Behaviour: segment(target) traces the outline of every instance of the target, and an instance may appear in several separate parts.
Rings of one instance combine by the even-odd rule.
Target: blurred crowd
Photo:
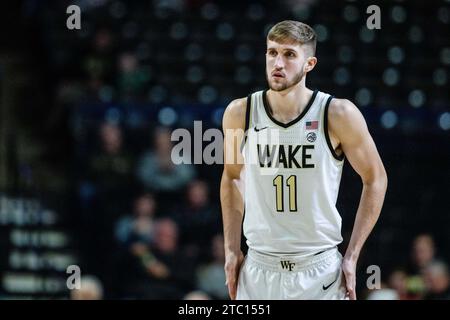
[[[82,165],[84,173],[79,176],[80,188],[79,196],[83,215],[81,245],[81,251],[85,259],[87,267],[105,281],[112,296],[119,298],[164,299],[180,299],[190,292],[197,291],[212,299],[227,299],[227,292],[223,270],[224,254],[221,219],[219,204],[211,202],[210,187],[207,181],[198,177],[196,166],[184,164],[174,165],[171,157],[172,143],[169,129],[161,127],[155,129],[151,146],[135,157],[125,150],[122,129],[116,124],[104,123],[98,128],[99,147]]]
[[[400,265],[390,272],[385,280],[381,284],[380,288],[366,291],[364,294],[367,300],[450,300],[450,276],[448,264],[438,253],[433,237],[429,234],[421,234],[414,238],[411,248],[411,257],[409,263]],[[381,269],[382,274],[385,270]]]

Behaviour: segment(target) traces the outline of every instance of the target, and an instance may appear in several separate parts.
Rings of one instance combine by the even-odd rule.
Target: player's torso
[[[260,91],[252,95],[246,143],[243,150],[245,162],[245,212],[244,231],[250,246],[257,250],[270,253],[293,253],[310,252],[333,246],[340,242],[340,217],[335,207],[343,162],[333,157],[325,131],[324,112],[329,95],[315,91],[310,101],[300,116],[287,124],[280,123],[270,115],[265,92]]]

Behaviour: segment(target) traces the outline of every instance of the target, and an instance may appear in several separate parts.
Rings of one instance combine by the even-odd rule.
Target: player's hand
[[[342,269],[345,279],[345,284],[347,292],[347,295],[350,300],[356,300],[356,293],[355,289],[356,283],[356,261],[350,258],[344,257],[342,264]]]
[[[237,253],[228,253],[225,258],[225,267],[224,267],[226,278],[226,284],[228,288],[230,298],[235,301],[237,290],[237,286],[240,267],[244,259],[243,253],[240,251]]]

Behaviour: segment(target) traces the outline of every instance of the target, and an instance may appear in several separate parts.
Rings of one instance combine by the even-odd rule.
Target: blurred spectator
[[[431,235],[427,234],[420,234],[413,240],[412,251],[412,263],[410,269],[408,280],[408,291],[414,295],[423,296],[425,288],[424,280],[422,276],[424,270],[429,264],[435,260],[435,246],[434,241]]]
[[[132,177],[133,159],[131,155],[123,148],[123,134],[121,128],[117,125],[105,122],[100,127],[99,132],[101,147],[100,145],[100,150],[93,155],[90,161],[89,175],[94,182],[104,190],[113,189],[122,189],[130,184],[130,178]]]
[[[224,250],[224,240],[222,234],[218,234],[213,237],[211,248],[212,261],[199,267],[197,271],[197,287],[210,295],[214,298],[223,300],[228,299],[228,289],[225,283],[226,280],[224,270],[225,257]]]
[[[88,86],[93,97],[98,97],[98,93],[104,84],[110,84],[113,82],[114,74],[114,66],[113,37],[110,30],[104,28],[97,31],[93,39],[92,48],[82,62],[83,68],[87,76],[87,80]]]
[[[420,298],[419,294],[414,294],[409,291],[408,284],[408,276],[406,272],[400,269],[398,269],[391,273],[390,277],[389,278],[389,287],[393,289],[397,292],[398,298],[400,300],[416,300]]]
[[[80,289],[74,289],[70,291],[70,300],[103,300],[103,287],[99,279],[94,276],[86,275],[81,277],[80,283],[81,287]]]
[[[192,256],[196,256],[199,252],[209,252],[211,240],[214,235],[221,231],[221,217],[217,208],[213,207],[210,202],[210,197],[207,182],[200,180],[195,180],[188,184],[186,195],[186,202],[175,211],[174,216],[180,226],[181,232],[181,238],[187,252]]]
[[[424,300],[450,300],[450,281],[448,269],[447,265],[443,262],[433,261],[424,268],[423,274],[425,282],[426,288],[426,295],[424,296]]]
[[[211,297],[207,296],[209,295],[201,291],[196,290],[191,292],[190,292],[183,297],[183,300],[211,300]]]
[[[155,224],[154,240],[152,246],[148,246],[140,242],[135,242],[131,247],[132,254],[135,258],[135,272],[133,272],[134,279],[129,293],[139,298],[152,299],[181,299],[187,292],[191,291],[194,287],[193,281],[194,277],[194,266],[191,260],[186,257],[178,248],[178,228],[175,222],[167,218],[158,220]]]
[[[116,225],[116,238],[123,246],[133,241],[137,241],[149,244],[151,243],[153,232],[156,203],[153,195],[149,193],[139,195],[135,200],[133,208],[133,214],[121,218]]]
[[[398,294],[395,290],[385,287],[380,288],[382,289],[378,289],[370,290],[366,300],[398,300],[399,298]]]
[[[133,188],[132,172],[134,164],[134,160],[131,154],[124,149],[123,136],[121,128],[117,125],[104,122],[101,126],[99,132],[101,143],[100,150],[91,157],[89,165],[89,178],[97,188],[98,198],[100,202],[100,206],[99,210],[108,215],[109,220],[117,218],[119,214],[125,211]]]
[[[412,256],[413,262],[413,269],[412,271],[418,274],[430,263],[434,260],[435,256],[435,246],[434,241],[431,235],[427,234],[421,234],[414,239],[413,246]]]
[[[136,55],[129,52],[127,52],[120,55],[118,63],[119,75],[118,82],[119,80],[118,86],[122,99],[128,100],[130,98],[134,97],[138,97],[147,87],[148,82],[149,78],[148,72],[145,72],[139,65]]]
[[[184,164],[175,165],[171,158],[172,145],[171,136],[171,131],[167,128],[159,128],[155,130],[154,145],[155,150],[150,150],[143,154],[139,161],[137,171],[137,175],[142,184],[147,188],[151,190],[155,190],[163,192],[178,192],[196,175],[192,165]]]

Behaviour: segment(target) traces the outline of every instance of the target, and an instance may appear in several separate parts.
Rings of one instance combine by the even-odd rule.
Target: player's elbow
[[[376,169],[378,170],[373,170],[370,175],[365,178],[367,179],[363,179],[363,184],[372,188],[376,189],[384,194],[386,192],[388,183],[388,179],[386,171],[384,167],[382,166],[383,167]]]
[[[388,179],[387,174],[384,168],[383,169],[378,178],[379,182],[378,180],[379,187],[383,193],[384,194],[386,192],[388,184]]]
[[[240,179],[240,177],[239,173],[234,170],[227,170],[225,169],[222,174],[221,184],[227,186],[233,183],[234,183]]]

